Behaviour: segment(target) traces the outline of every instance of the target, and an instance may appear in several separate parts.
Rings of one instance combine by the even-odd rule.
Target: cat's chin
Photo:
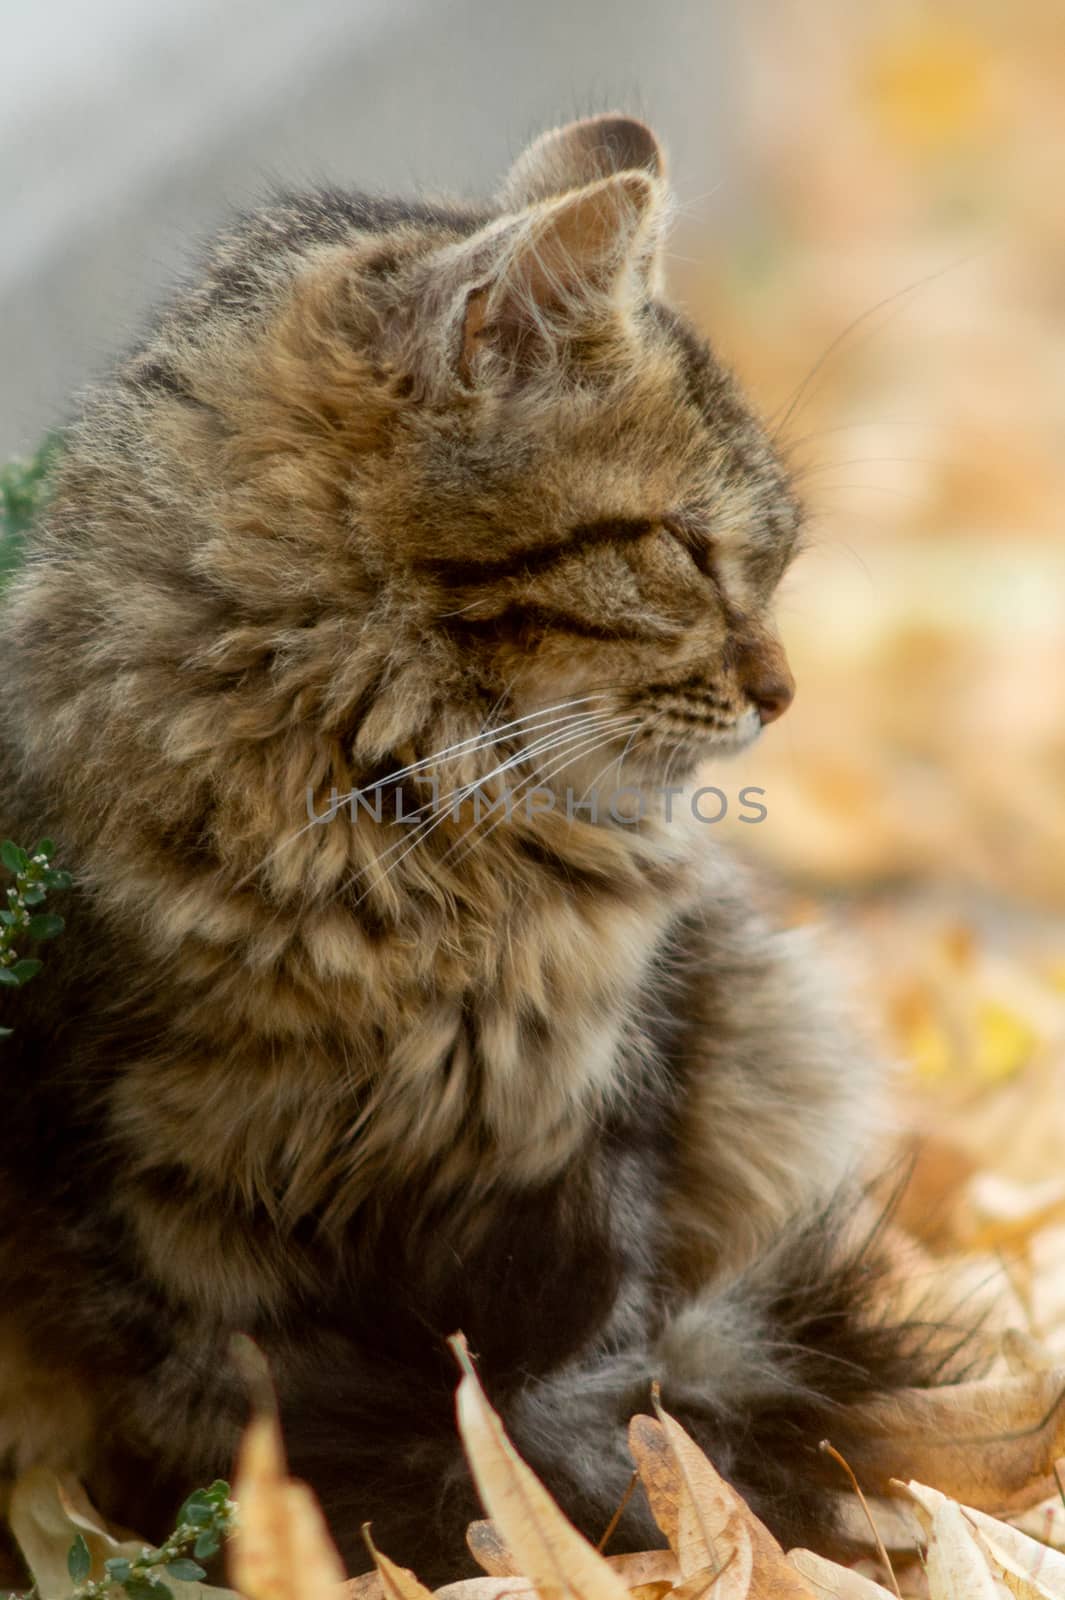
[[[696,762],[714,758],[727,757],[738,754],[750,748],[760,737],[763,731],[763,724],[757,712],[752,708],[744,712],[729,729],[714,733],[704,743]]]
[[[759,715],[752,709],[742,713],[729,727],[707,730],[696,736],[689,735],[672,742],[667,740],[657,743],[653,755],[647,759],[648,768],[653,763],[655,775],[661,777],[667,772],[674,781],[682,782],[694,776],[699,768],[708,761],[729,759],[749,749],[761,736],[763,729]]]

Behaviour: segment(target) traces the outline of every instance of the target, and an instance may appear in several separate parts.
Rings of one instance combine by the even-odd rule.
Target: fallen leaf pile
[[[916,1480],[892,1483],[898,1503],[856,1496],[851,1505],[852,1532],[860,1537],[862,1515],[871,1557],[846,1567],[804,1548],[785,1551],[675,1419],[655,1400],[657,1416],[636,1415],[629,1426],[629,1445],[637,1477],[666,1547],[617,1557],[605,1554],[575,1529],[513,1447],[480,1384],[463,1338],[452,1340],[463,1374],[457,1393],[457,1423],[488,1520],[469,1525],[466,1544],[486,1576],[459,1580],[432,1591],[375,1545],[369,1526],[364,1531],[372,1572],[348,1581],[321,1511],[309,1487],[288,1477],[278,1420],[261,1381],[255,1386],[260,1401],[240,1447],[234,1491],[239,1513],[227,1554],[233,1591],[167,1578],[175,1600],[552,1600],[862,1600],[919,1596],[924,1600],[992,1600],[1012,1594],[1026,1600],[1064,1600],[1065,1555],[1053,1546],[1064,1525],[1059,1517],[1042,1526],[1043,1539]],[[1000,1507],[1031,1505],[1065,1445],[1065,1370],[1039,1371],[1016,1379],[901,1396],[883,1415],[886,1457],[909,1454],[955,1490]],[[41,1600],[66,1600],[72,1591],[70,1557],[75,1540],[85,1556],[76,1594],[88,1593],[104,1576],[104,1561],[143,1554],[142,1542],[110,1532],[77,1487],[38,1467],[17,1482],[10,1520]]]

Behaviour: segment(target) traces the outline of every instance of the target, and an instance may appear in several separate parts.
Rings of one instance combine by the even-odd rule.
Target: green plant
[[[58,435],[48,437],[33,456],[14,460],[0,469],[0,585],[18,563],[24,535],[47,495],[49,473],[59,447]]]
[[[19,954],[16,943],[24,938],[36,944],[56,936],[64,928],[62,917],[40,911],[48,891],[69,887],[70,875],[50,865],[54,846],[45,839],[28,852],[9,840],[0,845],[0,862],[15,878],[15,885],[7,889],[0,916],[0,987],[20,987],[37,975],[43,965],[39,959]],[[25,534],[46,497],[50,470],[59,447],[59,437],[51,434],[32,457],[12,461],[0,470],[0,587],[18,563]],[[11,1030],[0,1026],[0,1038],[9,1037]]]
[[[14,884],[6,889],[6,905],[0,912],[0,987],[17,988],[32,980],[44,965],[39,958],[19,955],[18,944],[23,938],[36,945],[51,939],[63,931],[65,925],[62,916],[41,910],[49,892],[69,888],[71,881],[70,874],[53,866],[51,862],[55,847],[50,839],[42,839],[29,853],[9,839],[0,843],[0,862],[14,877]],[[12,1030],[0,1027],[0,1037],[9,1037]]]
[[[159,1547],[144,1547],[139,1555],[114,1557],[104,1561],[104,1578],[91,1579],[92,1556],[84,1536],[79,1533],[68,1551],[67,1566],[73,1586],[72,1600],[116,1600],[122,1593],[130,1600],[174,1600],[173,1591],[164,1580],[167,1575],[178,1581],[195,1582],[207,1576],[199,1561],[210,1559],[219,1552],[223,1540],[234,1530],[236,1506],[229,1496],[229,1484],[219,1480],[189,1496],[179,1513],[176,1528]]]

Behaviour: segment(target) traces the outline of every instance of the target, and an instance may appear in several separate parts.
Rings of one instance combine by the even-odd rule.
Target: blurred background
[[[531,134],[574,115],[620,106],[648,117],[668,145],[679,204],[670,262],[673,291],[735,367],[786,448],[810,510],[810,547],[781,595],[780,620],[800,685],[795,707],[755,752],[717,776],[723,787],[764,786],[768,816],[760,826],[721,825],[784,880],[795,917],[825,912],[856,956],[860,982],[903,1069],[909,1116],[936,1129],[914,1231],[950,1214],[953,1245],[1010,1253],[1009,1278],[1033,1327],[1065,1326],[1065,593],[1065,36],[1059,0],[743,0],[301,0],[81,1],[34,7],[3,0],[4,84],[0,102],[0,458],[29,449],[64,416],[69,395],[126,340],[197,238],[230,206],[251,203],[265,182],[324,178],[366,187],[487,192]]]

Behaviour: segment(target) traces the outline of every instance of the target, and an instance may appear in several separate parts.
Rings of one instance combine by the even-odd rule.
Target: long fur
[[[235,223],[67,432],[51,502],[2,607],[0,763],[6,835],[52,835],[78,880],[47,974],[24,991],[0,990],[6,1111],[0,1146],[0,1268],[4,1284],[0,1435],[16,1466],[42,1459],[83,1472],[104,1507],[151,1533],[196,1479],[227,1470],[244,1407],[226,1352],[234,1330],[253,1333],[274,1364],[293,1461],[320,1491],[345,1554],[357,1563],[362,1519],[430,1578],[458,1568],[458,1521],[474,1508],[452,1425],[446,1336],[463,1327],[519,1443],[588,1532],[600,1533],[626,1476],[622,1424],[654,1380],[775,1528],[815,1544],[828,1526],[813,1447],[827,1426],[860,1459],[859,1401],[927,1373],[916,1343],[869,1311],[869,1257],[848,1256],[824,1207],[856,1166],[876,1105],[877,1068],[847,1028],[802,937],[770,928],[749,885],[660,794],[707,755],[737,749],[786,706],[792,687],[769,613],[774,589],[797,546],[799,514],[782,464],[727,373],[658,292],[667,198],[661,150],[641,125],[611,117],[554,131],[522,157],[495,206],[405,204],[333,191],[282,197]],[[507,813],[501,785],[539,792],[539,806]],[[639,793],[635,816],[606,807],[616,784]],[[624,1538],[653,1536],[633,1510]]]

